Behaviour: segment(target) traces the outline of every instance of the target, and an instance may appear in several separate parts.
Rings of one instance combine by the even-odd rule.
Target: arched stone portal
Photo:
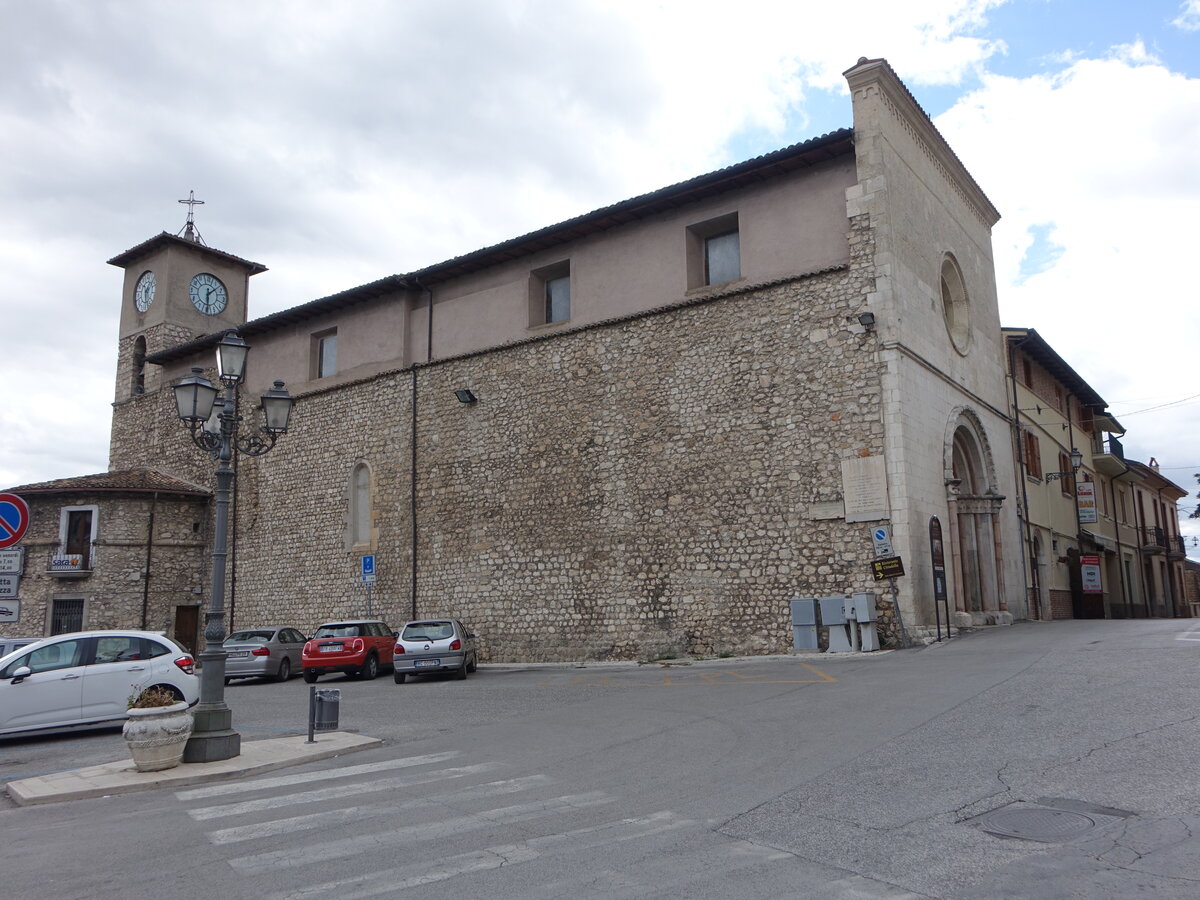
[[[948,425],[944,447],[945,477],[951,534],[950,546],[954,569],[953,580],[957,624],[961,626],[1007,623],[1013,620],[1006,606],[1003,576],[1003,544],[999,516],[1005,497],[997,489],[996,472],[991,448],[979,417],[971,409],[963,407],[955,411]]]

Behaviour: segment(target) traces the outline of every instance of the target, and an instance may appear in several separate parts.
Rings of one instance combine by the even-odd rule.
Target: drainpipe
[[[1126,581],[1122,544],[1120,540],[1120,522],[1118,518],[1119,507],[1117,503],[1117,496],[1115,490],[1117,480],[1130,472],[1127,466],[1125,471],[1109,479],[1110,489],[1110,501],[1115,527],[1115,536],[1117,548],[1118,574],[1121,587],[1121,593],[1123,604],[1130,612],[1132,617],[1131,599],[1128,595],[1128,588]]]
[[[411,448],[410,471],[410,513],[411,535],[410,561],[411,577],[411,619],[417,619],[417,562],[418,540],[417,511],[417,425],[417,370],[415,364],[411,369],[411,403],[410,444]]]
[[[145,572],[143,580],[143,589],[141,619],[141,630],[148,631],[149,591],[149,585],[151,577],[152,551],[153,533],[158,492],[156,490],[152,495],[152,500],[148,517],[145,563]]]
[[[1021,440],[1019,396],[1015,368],[1015,351],[1027,341],[1028,336],[1017,342],[1009,345],[1009,374],[1012,382],[1013,412],[1013,437],[1016,447],[1015,457],[1018,461],[1018,471],[1025,532],[1023,539],[1027,550],[1022,555],[1024,583],[1032,587],[1033,599],[1032,606],[1033,618],[1041,620],[1040,598],[1040,574],[1036,561],[1032,557],[1034,542],[1031,523],[1026,478],[1026,467],[1024,459],[1024,448]]]
[[[418,395],[417,370],[414,362],[411,369],[411,401],[410,444],[411,448],[410,471],[410,514],[411,536],[410,558],[411,580],[411,618],[415,620],[418,616],[418,527],[417,514],[418,510],[417,493],[418,468],[417,461],[418,446],[417,442],[418,420],[417,409]],[[432,289],[415,281],[417,287],[425,291],[427,296],[427,331],[426,362],[432,362],[433,314],[434,297]]]

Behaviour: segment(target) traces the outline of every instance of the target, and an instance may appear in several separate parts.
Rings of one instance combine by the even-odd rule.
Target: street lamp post
[[[229,504],[235,475],[231,462],[235,453],[256,457],[268,452],[287,429],[293,401],[280,380],[260,398],[265,422],[257,431],[239,432],[238,389],[244,378],[248,345],[233,331],[228,331],[217,345],[217,372],[225,395],[203,375],[199,366],[173,387],[179,419],[187,429],[194,443],[217,460],[210,605],[205,616],[205,650],[198,655],[201,662],[200,699],[195,711],[193,733],[185,748],[183,761],[188,763],[224,760],[240,755],[240,735],[232,729],[231,713],[224,699],[226,652],[222,644],[226,636],[224,604]]]

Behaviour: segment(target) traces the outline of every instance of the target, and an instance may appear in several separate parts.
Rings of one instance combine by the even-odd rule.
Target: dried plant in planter
[[[154,686],[140,691],[136,691],[130,695],[127,701],[127,709],[141,709],[172,706],[180,700],[171,689],[163,686]]]

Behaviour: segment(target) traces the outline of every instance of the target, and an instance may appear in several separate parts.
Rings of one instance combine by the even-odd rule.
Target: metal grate
[[[53,603],[51,623],[51,634],[60,634],[81,631],[83,626],[84,599],[55,599]]]

